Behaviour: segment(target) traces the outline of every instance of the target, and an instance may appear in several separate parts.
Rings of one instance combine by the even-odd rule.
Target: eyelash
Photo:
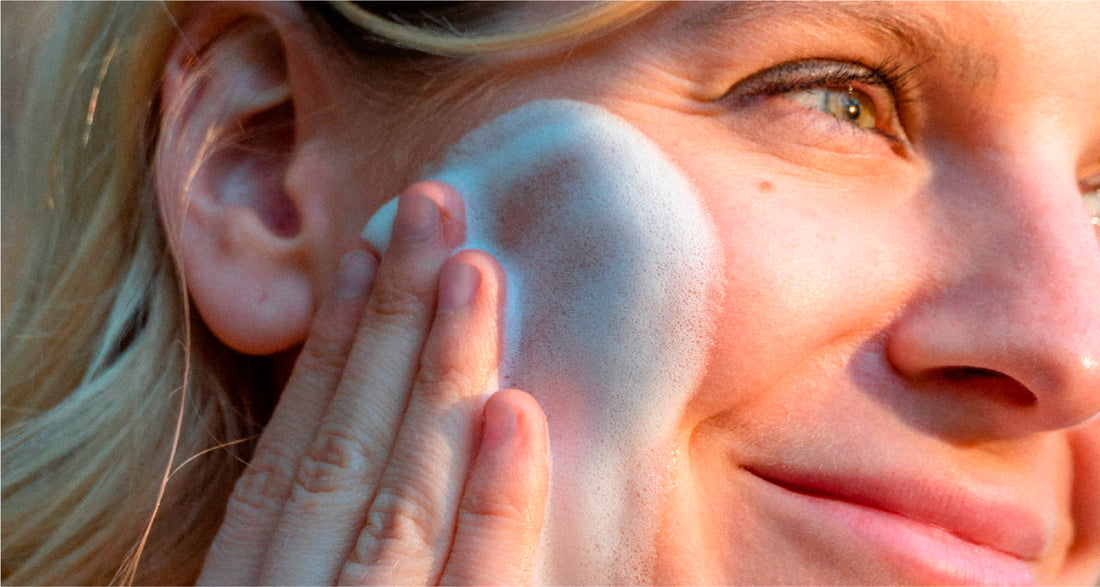
[[[911,77],[914,68],[903,68],[897,61],[887,60],[873,67],[868,67],[850,62],[813,59],[783,63],[753,75],[739,82],[725,94],[737,104],[748,107],[763,100],[773,99],[798,92],[816,91],[859,92],[867,96],[875,106],[876,114],[875,129],[866,129],[832,116],[844,129],[875,133],[890,141],[895,146],[905,145],[907,141],[900,119],[902,110],[909,101]],[[807,110],[820,111],[804,105]]]
[[[863,132],[872,133],[888,140],[894,148],[903,148],[909,144],[901,118],[914,92],[912,86],[912,74],[919,65],[904,69],[897,61],[888,59],[873,67],[869,67],[849,62],[817,59],[786,62],[752,75],[736,84],[723,95],[722,101],[750,107],[765,100],[786,96],[790,102],[799,104],[806,110],[816,112],[833,120],[832,128],[859,133]],[[866,129],[851,122],[822,112],[793,98],[793,93],[821,91],[859,92],[871,99],[875,109],[875,127]],[[1094,174],[1080,183],[1086,209],[1094,226],[1100,227],[1100,174]],[[892,128],[884,130],[882,117],[884,112],[888,118],[884,123]],[[860,87],[873,91],[864,91]]]

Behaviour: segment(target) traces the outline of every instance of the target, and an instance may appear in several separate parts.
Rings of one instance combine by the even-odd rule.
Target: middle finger
[[[434,310],[439,271],[453,247],[461,243],[464,230],[461,203],[452,188],[435,182],[421,182],[401,195],[389,250],[384,255],[339,387],[306,455],[300,463],[291,496],[267,556],[270,575],[260,578],[264,582],[307,584],[332,584],[346,555],[353,546],[400,425]]]

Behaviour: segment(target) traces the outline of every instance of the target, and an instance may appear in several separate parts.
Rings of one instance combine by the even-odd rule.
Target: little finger
[[[518,390],[504,390],[494,395],[485,406],[483,436],[476,460],[467,480],[458,514],[454,541],[440,585],[531,585],[540,542],[549,485],[549,448],[545,415],[532,396]]]
[[[366,295],[377,264],[375,257],[366,250],[356,249],[344,254],[339,264],[334,292],[322,302],[312,322],[309,334],[275,410],[260,439],[252,459],[237,483],[228,503],[224,520],[209,551],[199,580],[200,584],[253,584],[258,580],[265,553],[281,517],[284,504],[290,492],[296,468],[340,380],[345,360],[353,342]]]

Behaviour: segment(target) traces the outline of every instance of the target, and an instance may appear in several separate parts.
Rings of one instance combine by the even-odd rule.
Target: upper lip
[[[1048,540],[1039,516],[1022,504],[1005,497],[1004,492],[978,484],[969,484],[923,476],[892,472],[887,475],[846,474],[794,469],[781,466],[745,466],[748,472],[771,483],[795,492],[852,503],[889,512],[940,528],[967,541],[992,548],[1028,561],[1037,559],[1044,551]]]

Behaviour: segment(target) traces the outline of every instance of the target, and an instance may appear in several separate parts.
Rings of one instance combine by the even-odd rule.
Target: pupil
[[[851,120],[856,120],[860,117],[861,111],[861,107],[857,99],[850,93],[844,94],[842,105],[846,113]]]

